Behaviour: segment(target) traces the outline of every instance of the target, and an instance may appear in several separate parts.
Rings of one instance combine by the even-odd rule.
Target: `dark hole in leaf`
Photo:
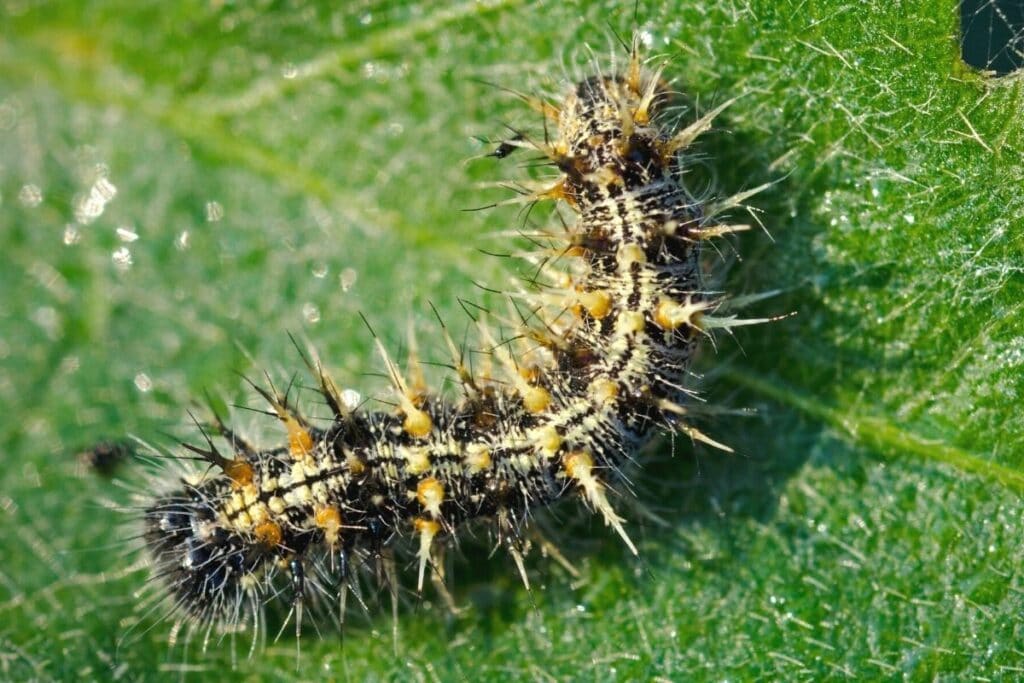
[[[1006,75],[1024,66],[1024,0],[962,0],[960,5],[961,17],[961,41],[962,59],[970,66],[1000,75]]]

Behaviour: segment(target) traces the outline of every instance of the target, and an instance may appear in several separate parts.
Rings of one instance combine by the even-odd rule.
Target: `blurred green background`
[[[383,388],[359,310],[396,351],[413,323],[429,360],[443,360],[428,302],[459,330],[465,319],[457,298],[486,299],[471,281],[507,288],[517,266],[479,252],[514,249],[500,233],[522,225],[515,209],[463,212],[505,196],[481,182],[526,176],[520,159],[466,161],[488,150],[474,136],[501,137],[507,124],[537,129],[538,120],[513,97],[483,82],[554,93],[589,69],[587,44],[601,57],[614,49],[611,29],[628,36],[634,27],[632,3],[595,2],[323,3],[303,2],[51,3],[17,0],[0,3],[0,458],[0,678],[155,680],[182,678],[365,680],[537,679],[1018,678],[1024,670],[1022,549],[1024,305],[1022,80],[991,80],[960,63],[955,3],[752,0],[640,2],[636,13],[650,52],[670,59],[667,73],[700,111],[742,93],[689,163],[688,183],[725,195],[775,181],[733,218],[766,226],[722,247],[730,293],[785,290],[754,312],[798,315],[719,338],[701,360],[709,403],[733,410],[707,420],[704,429],[737,449],[731,457],[680,442],[656,448],[638,494],[664,524],[629,515],[643,558],[636,562],[600,524],[562,505],[548,524],[569,526],[556,540],[583,574],[578,582],[538,555],[528,562],[536,590],[525,592],[508,560],[469,540],[455,568],[455,597],[470,609],[454,620],[429,597],[401,607],[399,652],[393,652],[388,609],[302,639],[298,662],[291,630],[249,659],[246,639],[167,645],[169,625],[140,610],[146,581],[120,512],[137,488],[81,471],[73,453],[100,438],[135,434],[162,447],[190,433],[185,411],[207,389],[225,402],[256,405],[235,372],[286,379],[301,368],[286,332],[313,343],[344,385],[373,396]],[[243,431],[273,439],[275,426],[247,411],[235,411]]]

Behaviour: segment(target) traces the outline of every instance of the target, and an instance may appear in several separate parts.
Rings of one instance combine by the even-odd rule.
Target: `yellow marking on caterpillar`
[[[524,408],[529,412],[536,414],[544,412],[548,407],[552,399],[551,395],[544,387],[531,385],[528,380],[523,377],[523,371],[518,367],[507,344],[500,345],[496,343],[489,329],[482,319],[477,322],[483,340],[490,345],[509,378],[513,383],[523,402]],[[527,376],[536,377],[536,368],[527,368]]]
[[[345,458],[346,464],[350,473],[355,476],[359,475],[365,472],[366,468],[366,464],[353,452],[347,452]]]
[[[607,378],[602,377],[594,380],[588,387],[588,393],[596,404],[601,405],[614,400],[617,396],[619,392],[619,387],[615,382]]]
[[[545,388],[538,386],[530,386],[522,392],[523,405],[527,411],[536,414],[544,412],[550,404],[552,399],[551,395]]]
[[[281,528],[277,523],[268,520],[256,526],[253,533],[257,541],[267,547],[275,547],[280,544],[282,537],[282,532]]]
[[[607,499],[604,486],[593,473],[594,464],[592,456],[586,452],[577,451],[565,455],[563,459],[563,465],[566,475],[576,481],[583,491],[584,495],[593,508],[602,514],[606,525],[611,526],[622,539],[634,555],[638,555],[638,551],[626,532],[623,525],[624,519],[616,514]]]
[[[252,522],[257,525],[265,521],[269,518],[268,510],[267,506],[261,503],[257,503],[249,507],[248,509]]]
[[[406,409],[406,417],[403,423],[404,430],[411,436],[419,438],[425,437],[432,431],[433,425],[431,418],[426,412],[415,408]]]
[[[634,262],[642,264],[648,262],[643,249],[637,243],[627,243],[620,246],[617,255],[617,262],[622,272],[627,272]]]
[[[234,487],[238,489],[252,484],[254,476],[254,472],[252,466],[248,463],[240,459],[231,459],[223,463],[222,468]]]
[[[643,331],[645,326],[645,321],[643,313],[636,311],[622,311],[619,315],[617,322],[616,331],[622,334],[634,333]]]
[[[330,505],[317,508],[314,517],[314,521],[317,527],[323,530],[325,539],[330,546],[334,546],[339,539],[342,520],[340,512],[336,506]]]
[[[563,443],[563,439],[556,428],[549,424],[534,430],[530,437],[533,442],[539,447],[544,454],[550,457],[554,456],[558,451]]]
[[[435,478],[429,477],[419,482],[417,488],[416,497],[421,506],[435,519],[439,519],[441,515],[441,505],[445,498],[445,491],[444,486]]]
[[[657,305],[654,318],[655,323],[664,330],[674,330],[685,324],[701,330],[702,312],[711,306],[710,302],[696,301],[688,297],[686,301],[682,303],[663,298]]]
[[[295,459],[299,460],[304,458],[312,451],[314,444],[311,434],[292,414],[284,414],[281,418],[285,425],[288,436],[289,452]]]
[[[597,319],[601,319],[608,315],[611,310],[611,304],[612,300],[611,296],[607,291],[601,290],[593,290],[588,292],[583,292],[578,295],[578,299],[582,305],[593,318]]]
[[[398,447],[399,455],[406,460],[406,470],[409,474],[418,475],[429,471],[431,467],[428,448],[415,446]]]
[[[397,367],[391,359],[379,338],[375,338],[375,345],[387,369],[389,378],[398,396],[399,402],[399,412],[406,416],[402,426],[408,434],[416,438],[423,438],[430,434],[433,428],[432,421],[429,415],[417,407],[417,402],[422,398],[417,392],[409,388],[409,384],[404,380]]]
[[[463,461],[468,471],[472,474],[476,474],[491,468],[492,464],[492,460],[490,452],[483,444],[473,443],[466,448],[466,452]]]

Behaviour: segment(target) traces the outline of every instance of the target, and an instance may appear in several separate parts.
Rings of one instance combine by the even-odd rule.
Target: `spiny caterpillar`
[[[298,628],[304,604],[340,603],[341,613],[357,567],[372,564],[395,593],[394,547],[409,540],[418,567],[417,590],[429,574],[443,588],[442,551],[468,523],[489,523],[496,543],[508,551],[525,585],[526,527],[533,510],[577,494],[637,554],[637,549],[613,503],[622,469],[657,432],[675,432],[729,451],[687,422],[692,394],[689,366],[701,339],[716,329],[757,322],[721,314],[725,300],[704,290],[701,260],[701,242],[749,227],[719,224],[682,184],[678,158],[726,106],[725,102],[680,131],[671,131],[670,91],[660,68],[646,70],[635,38],[625,67],[581,79],[559,104],[516,93],[546,120],[543,141],[518,132],[492,154],[500,159],[520,148],[540,153],[559,175],[511,201],[554,200],[572,209],[576,222],[545,234],[546,243],[523,257],[537,269],[537,286],[510,293],[530,314],[501,324],[515,331],[501,340],[483,315],[476,321],[483,366],[472,369],[442,322],[442,334],[462,390],[457,400],[427,389],[413,353],[406,376],[376,340],[395,396],[391,408],[375,410],[350,405],[316,360],[304,356],[334,417],[327,425],[315,425],[298,413],[288,394],[256,387],[287,431],[287,445],[265,450],[247,443],[217,417],[213,424],[231,451],[225,456],[208,436],[205,446],[186,446],[209,465],[204,471],[181,477],[173,491],[147,502],[144,537],[156,579],[169,593],[180,624],[258,624],[264,605],[280,595],[289,600]]]

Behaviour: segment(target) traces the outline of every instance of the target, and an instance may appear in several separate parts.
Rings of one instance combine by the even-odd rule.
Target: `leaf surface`
[[[701,359],[709,403],[756,415],[717,414],[704,428],[739,451],[730,457],[677,442],[674,459],[653,457],[639,497],[665,524],[630,516],[643,550],[638,564],[599,523],[576,522],[570,505],[554,512],[570,529],[555,540],[583,573],[577,583],[550,561],[534,557],[535,592],[523,591],[510,564],[470,541],[453,577],[457,600],[471,609],[452,621],[431,596],[402,607],[397,656],[386,606],[318,639],[285,634],[248,658],[248,635],[169,645],[158,607],[140,610],[145,579],[122,526],[131,493],[78,468],[72,453],[97,439],[133,433],[166,447],[161,431],[188,435],[186,408],[206,388],[227,402],[256,405],[233,372],[289,377],[301,368],[286,331],[312,342],[346,385],[371,395],[382,386],[360,310],[395,350],[411,320],[433,360],[444,359],[428,304],[433,301],[449,323],[465,320],[458,300],[484,298],[473,282],[506,288],[517,267],[474,250],[509,251],[509,238],[493,234],[523,225],[514,210],[463,212],[504,196],[475,183],[526,176],[516,162],[468,161],[490,149],[473,139],[539,123],[515,98],[486,82],[527,91],[559,87],[592,69],[586,43],[602,56],[633,29],[632,11],[609,3],[355,3],[343,10],[304,2],[147,5],[111,0],[80,5],[8,2],[0,10],[0,386],[4,469],[0,477],[0,669],[5,677],[150,679],[216,672],[227,679],[675,679],[868,677],[1015,677],[1024,668],[1020,531],[1024,485],[1024,304],[1022,80],[990,80],[959,62],[957,11],[951,2],[641,2],[637,13],[651,51],[670,60],[666,73],[699,112],[742,94],[700,146],[689,179],[721,196],[772,183],[734,217],[766,226],[723,248],[730,293],[782,292],[753,306],[757,315],[797,314],[719,338]],[[270,434],[265,418],[240,410],[242,427]]]

